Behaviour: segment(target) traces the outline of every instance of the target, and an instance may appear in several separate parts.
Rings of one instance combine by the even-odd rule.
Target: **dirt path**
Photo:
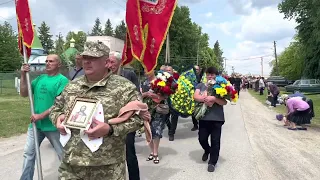
[[[258,179],[268,180],[266,179],[276,179],[313,180],[320,180],[320,131],[310,128],[306,131],[291,131],[284,127],[282,122],[277,121],[275,118],[276,112],[264,106],[253,97],[247,93],[242,93],[240,103],[243,117],[251,145],[253,149],[256,167],[258,168]]]

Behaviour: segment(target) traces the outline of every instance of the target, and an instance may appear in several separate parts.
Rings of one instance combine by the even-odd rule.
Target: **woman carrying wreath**
[[[203,161],[207,161],[210,154],[210,157],[208,163],[208,172],[213,172],[219,157],[220,148],[221,130],[222,126],[225,122],[223,106],[227,104],[227,100],[218,98],[208,95],[208,83],[199,83],[195,89],[194,99],[198,102],[204,103],[208,106],[206,113],[199,121],[199,129],[198,136],[199,142],[202,147],[204,151],[202,158]],[[214,81],[217,75],[219,75],[218,70],[214,67],[209,67],[206,71],[206,76],[207,82]],[[211,136],[211,146],[209,145],[208,140],[209,136]]]
[[[148,104],[149,111],[151,115],[151,120],[150,124],[152,136],[152,140],[149,145],[151,152],[146,161],[153,161],[157,165],[160,161],[158,154],[158,151],[164,128],[165,128],[167,115],[169,114],[169,107],[167,102],[168,96],[174,93],[178,86],[174,82],[173,77],[169,74],[165,72],[160,72],[154,80],[150,82],[150,91],[142,93],[142,97],[144,102]]]

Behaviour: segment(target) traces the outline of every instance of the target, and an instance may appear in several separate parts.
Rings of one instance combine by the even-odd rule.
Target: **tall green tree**
[[[104,30],[103,35],[108,36],[113,36],[114,32],[113,31],[112,25],[110,19],[108,19],[105,25],[105,26]]]
[[[64,51],[64,49],[65,51],[64,46],[65,43],[64,38],[63,36],[60,32],[59,35],[56,36],[57,39],[55,41],[55,54],[61,55]]]
[[[39,34],[39,38],[44,49],[46,51],[49,53],[53,51],[54,49],[54,41],[52,40],[52,36],[54,36],[50,34],[50,27],[44,22],[46,21],[43,21],[38,29]]]
[[[103,34],[103,33],[100,20],[99,18],[96,18],[95,23],[90,34],[92,36],[102,36]]]
[[[116,26],[114,34],[114,37],[119,39],[124,40],[126,39],[126,25],[123,19],[120,24]]]
[[[84,32],[83,31],[73,32],[69,31],[66,37],[65,49],[68,49],[70,46],[70,40],[73,38],[75,41],[75,48],[80,52],[82,52],[84,49],[84,45],[86,41],[87,37],[87,34]]]
[[[320,43],[320,11],[319,13],[320,1],[318,0],[283,0],[278,6],[279,11],[284,14],[286,19],[295,19],[298,25],[296,28],[298,33],[297,35],[301,44],[304,54],[305,63],[304,64],[304,76],[311,78],[320,78],[320,64],[319,66],[320,53],[319,49]]]
[[[223,66],[224,62],[222,61],[224,61],[223,56],[223,52],[221,48],[220,47],[219,41],[217,40],[214,45],[214,46],[213,50],[217,61],[217,68],[222,71],[223,71]]]
[[[4,24],[0,24],[0,71],[13,71],[19,69],[23,60],[18,48],[17,38],[17,34],[14,32],[12,27],[8,22],[4,22]]]

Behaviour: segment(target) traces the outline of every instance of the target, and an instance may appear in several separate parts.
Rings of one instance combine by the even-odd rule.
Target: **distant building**
[[[80,52],[75,48],[75,40],[72,38],[70,41],[70,47],[60,56],[67,62],[68,66],[68,67],[73,66],[74,66],[74,60],[75,56]]]
[[[109,36],[87,36],[87,41],[100,41],[102,42],[110,48],[110,51],[122,52],[124,47],[124,41],[120,39]]]

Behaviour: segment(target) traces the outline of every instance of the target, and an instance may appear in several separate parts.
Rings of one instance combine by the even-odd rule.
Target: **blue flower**
[[[216,81],[219,85],[220,84],[222,83],[227,84],[227,80],[223,77],[219,75],[220,76],[216,76]]]

